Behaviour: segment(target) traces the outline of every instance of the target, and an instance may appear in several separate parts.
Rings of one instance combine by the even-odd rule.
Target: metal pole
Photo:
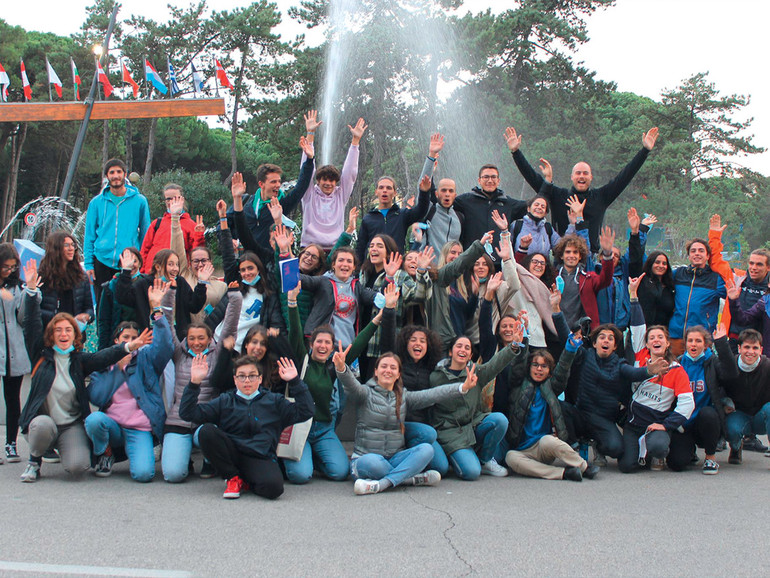
[[[94,75],[88,97],[85,102],[86,106],[86,112],[77,136],[67,173],[60,197],[64,200],[68,199],[70,188],[72,183],[84,142],[95,99],[98,80],[98,69],[96,69]],[[108,57],[109,43],[116,20],[117,15],[120,5],[116,3],[113,9],[105,37],[103,56]]]

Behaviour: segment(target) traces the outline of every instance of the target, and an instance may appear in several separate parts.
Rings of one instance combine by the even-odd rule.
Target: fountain
[[[72,234],[81,248],[84,234],[85,213],[59,197],[50,196],[36,198],[22,206],[13,216],[2,231],[0,231],[0,237],[5,236],[9,230],[13,239],[22,239],[34,241],[40,237],[44,237],[54,229],[62,229]]]

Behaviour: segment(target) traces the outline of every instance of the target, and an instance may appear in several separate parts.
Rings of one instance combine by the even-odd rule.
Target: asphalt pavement
[[[112,477],[104,479],[88,474],[80,481],[71,481],[59,464],[43,464],[41,480],[34,484],[20,483],[28,448],[21,442],[22,463],[0,465],[0,521],[0,576],[414,576],[642,576],[761,576],[770,566],[770,551],[764,541],[770,530],[765,504],[770,496],[770,458],[745,451],[743,466],[727,465],[727,451],[717,455],[722,468],[718,476],[703,476],[699,465],[684,473],[646,471],[629,475],[619,473],[613,459],[594,481],[549,481],[512,476],[464,482],[450,476],[437,487],[397,488],[378,495],[355,496],[352,482],[332,482],[316,479],[306,486],[287,485],[284,496],[273,502],[248,494],[237,500],[223,500],[224,481],[194,477],[179,486],[163,482],[159,471],[153,483],[141,484],[131,481],[125,463],[116,465]]]

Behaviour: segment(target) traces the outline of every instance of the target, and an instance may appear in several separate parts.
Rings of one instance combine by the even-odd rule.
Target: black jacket
[[[654,276],[645,276],[640,285],[638,291],[639,303],[643,311],[645,322],[647,326],[658,325],[668,326],[673,315],[675,306],[675,295],[674,288],[665,286]]]
[[[90,282],[86,279],[68,291],[59,292],[49,286],[41,285],[42,300],[40,304],[40,313],[42,317],[44,328],[56,314],[60,312],[68,313],[74,316],[84,313],[89,314],[93,320],[94,315],[93,302],[91,294]]]
[[[185,389],[181,402],[179,412],[182,419],[196,423],[211,423],[217,425],[235,444],[239,451],[247,455],[269,458],[274,458],[278,442],[283,429],[295,423],[302,422],[314,416],[315,409],[314,402],[304,382],[295,377],[289,384],[289,394],[296,400],[292,404],[281,395],[262,390],[257,397],[249,401],[229,390],[206,404],[196,404],[200,388],[191,382]]]

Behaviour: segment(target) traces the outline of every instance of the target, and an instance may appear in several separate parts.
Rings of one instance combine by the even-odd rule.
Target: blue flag
[[[167,56],[168,75],[169,77],[170,91],[172,96],[180,92],[176,77],[174,68]]]
[[[146,80],[152,84],[152,86],[162,94],[167,94],[168,90],[157,72],[147,59],[145,59],[145,74]]]

